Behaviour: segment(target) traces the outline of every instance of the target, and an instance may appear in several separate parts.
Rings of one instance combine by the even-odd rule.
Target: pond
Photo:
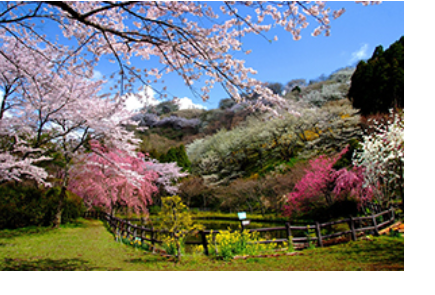
[[[233,219],[220,217],[216,217],[214,220],[213,217],[208,217],[206,218],[195,218],[196,222],[203,225],[205,229],[210,230],[212,229],[217,231],[224,230],[229,230],[233,231],[237,230],[241,230],[241,224],[239,220]],[[245,230],[254,229],[276,227],[285,227],[285,223],[283,221],[263,220],[254,220],[256,221],[251,221],[249,225],[245,226]],[[276,231],[264,232],[259,232],[259,238],[264,240],[281,239],[288,239],[287,233],[285,229]],[[186,240],[187,243],[192,242],[202,243],[200,234],[195,236],[188,236]],[[306,237],[306,231],[299,230],[301,231],[292,231],[293,236],[298,237]],[[132,223],[149,228],[151,228],[151,223],[142,223],[139,221]],[[158,227],[159,223],[159,219],[155,217],[150,220],[154,226],[154,227]],[[158,234],[154,237],[160,241],[167,234]],[[186,245],[186,252],[190,252],[191,245]]]

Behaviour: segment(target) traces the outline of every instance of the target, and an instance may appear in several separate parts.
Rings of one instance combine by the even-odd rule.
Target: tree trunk
[[[179,239],[179,237],[174,238],[176,239],[177,255],[177,261],[180,262],[181,260],[181,245]]]
[[[62,186],[61,191],[59,195],[59,202],[57,207],[55,217],[54,215],[53,226],[54,228],[58,228],[61,223],[61,219],[62,213],[64,206],[64,202],[66,198],[66,187],[64,186]]]

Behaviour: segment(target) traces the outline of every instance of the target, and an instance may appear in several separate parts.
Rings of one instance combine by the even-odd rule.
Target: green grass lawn
[[[266,258],[249,258],[245,260],[235,260],[227,262],[209,258],[203,255],[183,257],[183,261],[178,264],[163,257],[145,253],[128,246],[115,242],[113,237],[107,230],[101,221],[80,219],[75,225],[62,226],[60,229],[34,228],[15,230],[0,230],[0,270],[201,270],[259,270],[263,271],[274,270],[404,270],[404,238],[376,237],[371,241],[364,240],[328,247],[301,251],[301,255],[295,256],[285,256]]]

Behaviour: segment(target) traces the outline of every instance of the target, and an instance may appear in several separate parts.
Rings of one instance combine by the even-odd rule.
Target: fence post
[[[118,242],[120,237],[119,227],[118,225],[117,227],[115,223],[115,241]]]
[[[121,239],[126,231],[126,224],[124,220],[122,220],[121,223],[121,233],[120,231],[121,235]]]
[[[202,243],[204,250],[205,255],[209,255],[207,243],[206,235],[204,231],[202,229],[200,232],[202,240]]]
[[[320,247],[323,247],[323,244],[321,232],[319,222],[316,221],[316,230],[318,239],[318,243]]]
[[[378,232],[377,222],[375,217],[373,213],[372,214],[372,219],[374,227],[374,231],[376,236],[379,236],[379,230]]]
[[[354,220],[352,216],[350,216],[350,226],[352,233],[351,231],[352,236],[352,240],[355,241],[357,240],[355,228]]]
[[[290,237],[292,237],[291,227],[290,222],[286,222],[285,225],[287,233],[287,236],[290,240]],[[291,242],[289,239],[289,243]]]
[[[394,209],[391,205],[390,209],[391,211],[391,220],[394,221],[395,219],[395,214]]]
[[[130,236],[131,232],[131,226],[130,222],[127,222],[127,240]]]
[[[152,251],[154,254],[155,250],[155,244],[154,233],[154,229],[152,225],[151,228],[151,235],[150,235],[152,247]]]

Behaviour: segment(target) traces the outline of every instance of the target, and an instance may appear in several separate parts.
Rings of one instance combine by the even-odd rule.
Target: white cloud
[[[141,109],[146,106],[153,106],[157,105],[162,102],[155,98],[156,94],[154,90],[151,87],[147,86],[140,92],[136,95],[130,93],[126,95],[125,106],[127,110],[132,112],[137,111]],[[191,99],[186,97],[176,99],[175,103],[179,105],[179,109],[207,109],[206,107],[200,104],[195,104]]]
[[[155,93],[153,89],[151,87],[147,86],[140,92],[136,95],[131,94],[127,94],[127,98],[125,102],[126,109],[129,111],[137,111],[141,109],[145,106],[157,105],[161,102],[154,98],[155,94]]]
[[[103,75],[100,71],[96,70],[94,70],[93,73],[92,79],[90,80],[97,81],[101,80],[103,79]]]
[[[178,104],[180,109],[207,109],[206,107],[200,104],[195,104],[191,99],[187,97],[182,97],[184,98],[179,98],[176,103]]]
[[[368,50],[368,44],[363,44],[359,49],[351,54],[352,57],[351,58],[350,62],[355,62],[360,60],[365,59],[369,57]]]

